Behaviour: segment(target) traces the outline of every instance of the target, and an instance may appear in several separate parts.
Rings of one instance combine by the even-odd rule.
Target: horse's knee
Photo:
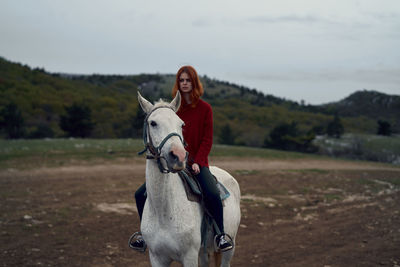
[[[170,266],[172,262],[172,260],[168,258],[162,257],[159,255],[154,254],[150,252],[149,254],[150,262],[152,267],[163,267]]]

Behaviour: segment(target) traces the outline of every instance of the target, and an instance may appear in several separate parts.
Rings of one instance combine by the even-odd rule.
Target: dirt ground
[[[241,208],[242,218],[236,244],[237,249],[231,266],[400,266],[400,168],[370,163],[329,160],[261,160],[217,158],[210,161],[214,164],[229,171],[239,182],[242,194]],[[144,180],[144,160],[125,160],[111,163],[77,164],[61,167],[26,170],[9,169],[0,171],[0,229],[0,266],[149,266],[148,254],[140,254],[129,249],[127,245],[129,236],[140,227],[134,201],[134,191]]]

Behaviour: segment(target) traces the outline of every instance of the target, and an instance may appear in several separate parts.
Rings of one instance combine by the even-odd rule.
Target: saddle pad
[[[200,203],[202,196],[201,189],[197,181],[187,170],[182,170],[184,171],[179,172],[179,176],[180,176],[184,185],[187,196],[189,201],[199,202]],[[221,201],[227,199],[230,195],[230,194],[226,187],[216,179],[217,178],[213,175],[214,178],[217,184],[217,188],[219,189]]]
[[[201,203],[201,198],[202,198],[201,194],[200,187],[195,179],[184,170],[178,173],[183,183],[186,193],[187,197],[189,201]]]
[[[230,196],[230,194],[226,187],[221,183],[218,180],[217,182],[217,188],[219,189],[220,193],[220,197],[222,201],[226,199]]]

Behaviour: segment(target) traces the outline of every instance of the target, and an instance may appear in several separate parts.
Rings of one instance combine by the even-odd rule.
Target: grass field
[[[114,160],[124,158],[142,158],[144,157],[137,154],[144,149],[143,140],[137,139],[72,139],[55,139],[33,140],[0,140],[0,168],[12,168],[23,169],[41,166],[59,166],[72,163],[85,162],[93,162],[105,160]],[[214,145],[210,156],[215,157],[250,157],[265,158],[288,159],[308,158],[317,157],[312,155],[292,152],[288,152],[266,149],[243,147],[236,146]]]
[[[319,136],[313,143],[318,146],[320,153],[325,155],[364,160],[383,162],[400,165],[400,136],[385,136],[362,134],[345,134],[340,139],[325,137],[327,136]]]
[[[111,139],[107,140],[85,139],[45,139],[43,140],[0,140],[0,168],[9,168],[9,167],[21,169],[28,168],[35,166],[58,166],[73,162],[92,161],[105,159],[110,160],[120,157],[126,158],[135,157],[137,153],[143,146],[140,140],[128,139]]]

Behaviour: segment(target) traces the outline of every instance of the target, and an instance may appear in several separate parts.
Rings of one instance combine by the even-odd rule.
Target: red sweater
[[[184,121],[185,125],[183,128],[183,137],[187,144],[186,150],[189,152],[188,163],[190,166],[195,163],[202,167],[209,167],[208,156],[211,150],[213,139],[213,116],[211,106],[200,98],[195,108],[190,105],[182,106],[176,114]]]

